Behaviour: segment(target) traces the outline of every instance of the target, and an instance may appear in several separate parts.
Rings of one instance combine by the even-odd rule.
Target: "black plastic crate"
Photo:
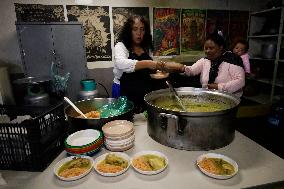
[[[63,102],[61,102],[55,105],[47,107],[40,107],[20,106],[22,107],[0,105],[0,115],[7,115],[12,119],[18,116],[29,115],[33,118],[19,123],[0,123],[0,169],[35,171],[43,171],[55,158],[63,149],[64,145],[64,140],[67,134],[67,125],[65,121]]]

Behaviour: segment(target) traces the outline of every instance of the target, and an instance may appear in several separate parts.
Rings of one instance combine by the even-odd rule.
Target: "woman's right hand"
[[[183,64],[174,62],[166,62],[164,68],[165,70],[179,72],[183,73],[185,69],[184,67],[185,67]]]

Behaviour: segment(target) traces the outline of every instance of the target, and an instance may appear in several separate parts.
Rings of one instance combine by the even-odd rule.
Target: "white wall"
[[[43,4],[50,5],[48,4],[69,5],[73,4],[86,5],[105,6],[116,7],[162,7],[185,8],[214,9],[231,10],[255,10],[259,9],[265,5],[265,1],[251,0],[180,0],[176,1],[170,0],[155,0],[151,1],[147,0],[59,0],[14,0],[0,0],[0,63],[3,62],[17,66],[21,65],[21,60],[16,34],[16,28],[15,26],[16,16],[14,8],[14,3],[33,4]],[[105,68],[113,66],[111,62],[105,63],[107,62],[97,63],[99,62],[88,63],[89,69],[98,68]],[[150,17],[152,23],[152,9],[150,9]],[[11,72],[18,72],[20,69],[15,69]],[[111,32],[112,30],[112,21],[111,23]]]

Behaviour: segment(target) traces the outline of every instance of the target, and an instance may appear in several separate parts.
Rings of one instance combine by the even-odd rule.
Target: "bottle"
[[[79,100],[91,99],[94,98],[98,97],[98,90],[96,90],[96,84],[95,80],[91,79],[84,79],[86,80],[82,80],[80,81],[82,88],[82,89],[79,93]]]

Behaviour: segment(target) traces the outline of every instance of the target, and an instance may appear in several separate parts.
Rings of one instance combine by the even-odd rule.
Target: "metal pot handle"
[[[175,121],[175,123],[178,127],[178,116],[171,114],[164,113],[160,113],[159,116],[161,119],[161,128],[166,129],[168,124],[168,117],[169,118],[176,120]],[[166,117],[167,119],[165,119]]]

